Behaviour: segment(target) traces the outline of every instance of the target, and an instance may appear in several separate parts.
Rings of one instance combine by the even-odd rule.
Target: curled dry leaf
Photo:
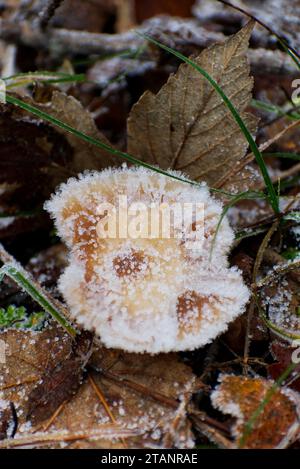
[[[287,388],[281,388],[277,390],[258,416],[249,434],[245,433],[246,429],[246,424],[263,401],[274,382],[259,377],[255,378],[250,378],[241,376],[227,375],[222,375],[217,389],[212,393],[211,398],[214,407],[218,409],[224,413],[229,414],[237,419],[232,429],[233,435],[238,446],[243,436],[246,435],[243,447],[251,449],[265,448],[266,449],[287,447],[296,436],[299,431],[299,420],[300,398],[299,394]]]
[[[133,107],[128,120],[128,151],[145,161],[165,169],[171,168],[183,171],[196,180],[205,180],[210,186],[217,187],[224,184],[236,166],[244,158],[248,145],[242,132],[221,98],[206,79],[196,70],[188,64],[182,64],[176,74],[171,76],[168,81],[155,96],[148,90]],[[245,111],[250,104],[253,80],[249,75],[249,67],[246,56],[249,39],[254,25],[250,22],[244,29],[221,44],[216,44],[203,51],[194,61],[208,73],[217,82],[235,106],[252,132],[256,130],[256,119]]]

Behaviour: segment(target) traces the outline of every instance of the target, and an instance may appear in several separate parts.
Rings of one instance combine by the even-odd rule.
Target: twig
[[[281,265],[286,264],[286,259],[278,253],[269,247],[264,254],[264,259],[267,264],[274,266],[274,264]],[[292,271],[288,273],[291,278],[292,279],[298,283],[299,283],[300,279],[300,274],[296,272]]]
[[[279,220],[276,220],[272,225],[266,234],[258,250],[253,269],[252,276],[252,282],[255,286],[261,264],[263,260],[264,253],[273,235],[276,231],[279,225]],[[246,330],[244,349],[244,363],[246,368],[248,363],[249,357],[249,352],[251,340],[250,335],[251,323],[254,315],[255,303],[253,298],[251,298],[251,302],[248,310]]]
[[[98,425],[97,429],[92,429],[88,431],[72,433],[68,432],[54,432],[46,434],[45,433],[35,434],[23,437],[12,439],[7,439],[0,441],[0,449],[8,449],[10,448],[41,444],[46,444],[58,442],[69,442],[81,440],[96,439],[113,439],[123,437],[131,437],[139,435],[141,432],[126,429],[119,426],[108,424],[104,425]]]
[[[222,188],[231,178],[237,174],[249,164],[253,162],[254,158],[255,158],[253,153],[249,153],[249,154],[236,164],[230,174],[226,174],[224,178],[218,182],[217,188]],[[260,145],[258,151],[263,152],[268,149],[268,148],[279,140],[287,133],[300,125],[300,120],[298,120],[293,122],[273,137]],[[264,187],[264,183],[262,183],[258,188]],[[278,176],[274,177],[277,181]]]
[[[52,425],[55,420],[62,411],[66,404],[66,401],[64,401],[55,411],[52,416],[48,419],[48,421],[39,428],[44,432],[48,431],[49,429]]]
[[[279,140],[287,133],[295,128],[300,125],[300,120],[296,120],[298,121],[295,121],[286,127],[281,131],[273,137],[262,144],[261,144],[259,148],[261,152],[265,151],[267,149],[273,144],[277,142]]]
[[[89,381],[96,394],[99,399],[105,410],[105,411],[113,424],[117,425],[117,422],[100,388],[96,383],[90,373],[89,372],[88,377]],[[125,441],[122,437],[122,443],[125,449],[127,446]]]
[[[196,20],[176,20],[178,30],[185,31],[186,40],[172,33],[172,27],[168,28],[168,22],[176,21],[167,16],[148,20],[134,31],[133,30],[118,34],[93,33],[82,31],[69,30],[61,28],[48,28],[44,31],[28,22],[17,23],[6,20],[0,20],[0,38],[14,43],[20,43],[32,47],[37,47],[49,50],[53,56],[60,56],[66,54],[81,54],[89,55],[94,54],[98,55],[117,54],[124,52],[134,52],[147,43],[144,39],[137,35],[136,32],[156,37],[165,34],[167,39],[172,41],[172,48],[179,49],[191,47],[191,53],[195,53],[195,48],[201,50],[216,42],[225,41],[225,35],[211,31],[198,24]],[[291,78],[299,76],[299,70],[288,58],[284,52],[261,49],[249,49],[249,58],[253,74],[270,74],[274,76],[287,76]]]
[[[252,278],[252,282],[255,283],[258,275],[261,264],[263,260],[264,253],[273,235],[276,231],[278,227],[280,221],[276,220],[272,225],[265,236],[259,248],[256,258],[253,270]]]
[[[62,4],[63,0],[48,0],[46,5],[45,7],[42,11],[39,16],[40,18],[40,26],[43,31],[48,25],[51,19],[54,15],[57,8]]]
[[[292,270],[299,269],[300,267],[300,260],[297,261],[289,262],[281,266],[281,265],[278,266],[274,268],[273,272],[267,275],[258,282],[255,284],[256,288],[260,288],[271,283],[274,279],[275,280],[278,275],[282,276],[292,271]]]
[[[193,416],[193,414],[190,418],[192,421],[196,429],[201,433],[206,436],[220,447],[224,449],[235,449],[236,445],[233,443],[227,438],[219,431],[215,428],[208,424],[200,418],[197,416]]]
[[[300,177],[300,163],[298,163],[290,168],[277,174],[271,178],[273,182],[275,182],[279,180],[282,180],[297,174],[298,172]]]
[[[110,380],[117,381],[118,383],[128,387],[136,392],[145,396],[166,406],[174,409],[178,409],[179,402],[175,399],[173,399],[155,391],[146,387],[146,386],[134,382],[122,377],[118,376],[112,372],[102,370],[102,375],[106,378]]]

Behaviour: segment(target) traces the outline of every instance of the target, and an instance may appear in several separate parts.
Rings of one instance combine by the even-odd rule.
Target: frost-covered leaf
[[[100,388],[114,415],[117,422],[127,428],[138,429],[142,432],[142,437],[137,438],[132,441],[128,442],[129,446],[140,447],[148,447],[154,445],[161,445],[170,431],[169,439],[168,437],[169,446],[182,447],[188,447],[193,446],[193,437],[186,413],[186,403],[190,400],[192,393],[199,384],[190,367],[181,362],[176,354],[162,354],[154,356],[146,354],[141,355],[126,353],[115,350],[101,348],[94,354],[92,363],[94,368],[100,369],[100,373],[93,375],[95,381]],[[174,419],[177,431],[172,433]],[[102,412],[102,417],[106,414]]]
[[[171,76],[168,81],[155,96],[148,90],[133,107],[128,120],[128,151],[149,163],[157,165],[164,169],[170,168],[183,171],[196,180],[205,180],[211,187],[225,182],[227,176],[245,156],[248,145],[242,132],[221,98],[203,76],[188,64],[182,64],[176,74]],[[254,132],[256,127],[256,119],[246,111],[251,99],[253,81],[249,74],[249,67],[246,57],[247,47],[253,26],[250,22],[244,29],[221,44],[216,44],[204,50],[194,61],[215,79],[239,112],[250,129]]]
[[[258,449],[285,448],[295,437],[299,430],[299,412],[300,398],[299,394],[286,388],[281,388],[273,394],[257,417],[249,434],[246,430],[246,425],[258,408],[268,393],[274,382],[259,377],[255,378],[250,378],[241,376],[227,375],[222,375],[220,379],[220,383],[215,391],[211,395],[212,402],[215,407],[224,413],[236,418],[236,422],[232,428],[232,432],[237,445],[240,445],[244,435],[245,439],[242,446],[245,448]]]
[[[62,360],[58,360],[54,363],[46,366],[36,387],[29,394],[27,413],[27,419],[33,423],[37,423],[44,420],[53,414],[60,404],[69,399],[75,394],[81,384],[82,378],[83,370],[91,354],[92,349],[93,335],[89,333],[82,332],[77,338],[72,348],[72,352]]]
[[[45,390],[45,400],[48,406],[43,408],[43,414],[38,417],[44,419],[63,402],[66,398],[70,397],[69,391],[73,394],[74,388],[64,386],[64,381],[72,371],[71,364],[76,357],[71,337],[56,327],[51,327],[41,332],[24,331],[11,329],[0,332],[0,339],[5,345],[5,360],[0,363],[0,399],[4,399],[14,403],[20,422],[24,422],[29,414],[37,413],[37,409],[41,408],[36,389],[39,389],[48,383],[48,387],[56,388],[56,394],[50,399]],[[55,381],[60,366],[66,371],[60,383],[60,390]],[[79,372],[77,378],[77,386],[80,381]],[[64,366],[68,363],[69,369]]]
[[[46,416],[51,417],[48,412],[38,419],[30,419],[31,426],[23,426],[24,418],[21,412],[24,407],[28,408],[25,404],[27,393],[23,387],[19,388],[18,396],[22,394],[23,407],[17,406],[18,415],[21,415],[19,431],[15,434],[17,438],[34,436],[37,430],[45,429],[44,437],[49,437],[65,433],[74,436],[67,444],[62,439],[50,443],[50,447],[85,448],[125,448],[139,448],[155,446],[188,448],[193,446],[194,442],[190,423],[187,418],[186,407],[198,384],[190,367],[181,362],[176,354],[164,354],[157,356],[129,354],[101,347],[96,350],[90,363],[96,371],[90,372],[93,383],[88,378],[71,398],[70,383],[63,374],[70,363],[66,358],[58,359],[56,368],[61,367],[61,373],[53,377],[51,391],[56,399],[56,407],[52,406],[52,416],[61,403],[60,411],[50,423],[45,420]],[[123,429],[125,436],[118,439],[117,432],[113,444],[105,433],[101,438],[101,429],[112,425],[117,429]],[[47,395],[44,372],[44,378],[40,379],[39,389]],[[59,398],[64,387],[70,392],[65,397],[65,402]],[[31,400],[37,401],[36,390],[29,394],[29,409]],[[103,397],[100,400],[94,386],[97,386]],[[103,404],[103,398],[111,413],[109,416]],[[60,390],[56,388],[57,378],[61,381]],[[86,438],[75,438],[78,433],[86,435]],[[7,400],[14,396],[6,392]],[[94,433],[99,433],[97,438],[91,438]],[[134,434],[126,437],[126,431]],[[41,413],[44,407],[40,407]]]

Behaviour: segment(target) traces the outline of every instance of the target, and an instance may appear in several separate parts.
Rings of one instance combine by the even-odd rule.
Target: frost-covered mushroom
[[[249,296],[248,288],[244,285],[240,272],[234,267],[228,268],[227,254],[233,241],[233,233],[226,219],[222,223],[211,255],[211,247],[222,210],[221,204],[211,197],[205,184],[197,187],[142,168],[106,170],[100,173],[87,173],[62,185],[45,207],[54,218],[58,232],[70,248],[70,262],[59,282],[60,289],[75,319],[87,329],[95,330],[105,345],[130,351],[154,353],[195,349],[208,343],[226,329],[228,323],[242,312]],[[124,218],[112,217],[117,223],[117,238],[103,238],[103,230],[111,215],[108,210],[102,210],[104,204],[120,208],[120,196],[126,196],[129,208],[135,203],[158,207],[162,203],[170,205],[191,203],[204,206],[204,217],[196,213],[184,226],[174,224],[173,236],[165,238],[160,226],[159,237],[120,237],[120,232],[124,233]],[[190,245],[194,233],[203,228],[203,249],[192,249]],[[129,214],[126,222],[128,226],[135,220]],[[174,172],[174,176],[183,176]],[[99,237],[99,225],[102,231]]]

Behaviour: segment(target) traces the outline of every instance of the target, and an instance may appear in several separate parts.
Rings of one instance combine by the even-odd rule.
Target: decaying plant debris
[[[299,94],[295,80],[300,77],[298,1],[264,0],[260,2],[236,1],[237,10],[218,0],[179,1],[37,0],[30,2],[8,0],[1,5],[0,34],[0,66],[6,89],[6,102],[0,104],[0,442],[0,448],[205,448],[299,448],[300,436],[300,305],[300,207]],[[162,180],[199,192],[205,190],[211,205],[218,208],[206,256],[236,276],[246,292],[240,306],[228,316],[232,320],[226,331],[211,341],[225,326],[209,337],[189,346],[154,349],[127,344],[112,340],[90,320],[73,322],[82,290],[70,284],[79,293],[70,300],[62,296],[68,288],[58,288],[59,279],[71,261],[67,247],[82,246],[82,239],[70,240],[52,201],[48,204],[58,223],[57,232],[43,205],[60,185],[88,170],[97,172],[62,187],[72,187],[72,216],[85,211],[74,203],[79,185],[91,178],[102,178],[102,171],[113,166],[118,169],[103,174],[138,174],[136,185],[145,174],[154,181]],[[84,231],[86,268],[91,267],[91,242]],[[228,229],[229,236],[223,258],[217,243]],[[148,167],[145,169],[124,169],[123,163]],[[169,277],[172,289],[177,281],[175,267]],[[90,303],[86,301],[84,314],[90,319]],[[193,285],[202,280],[194,272]],[[138,270],[140,259],[136,255],[134,267]],[[185,310],[179,300],[179,317]],[[92,205],[81,196],[78,202]],[[220,277],[210,280],[216,287]],[[199,319],[203,304],[197,306]],[[235,234],[227,265],[227,255]],[[201,185],[205,181],[211,193]],[[161,283],[160,277],[150,279]]]

